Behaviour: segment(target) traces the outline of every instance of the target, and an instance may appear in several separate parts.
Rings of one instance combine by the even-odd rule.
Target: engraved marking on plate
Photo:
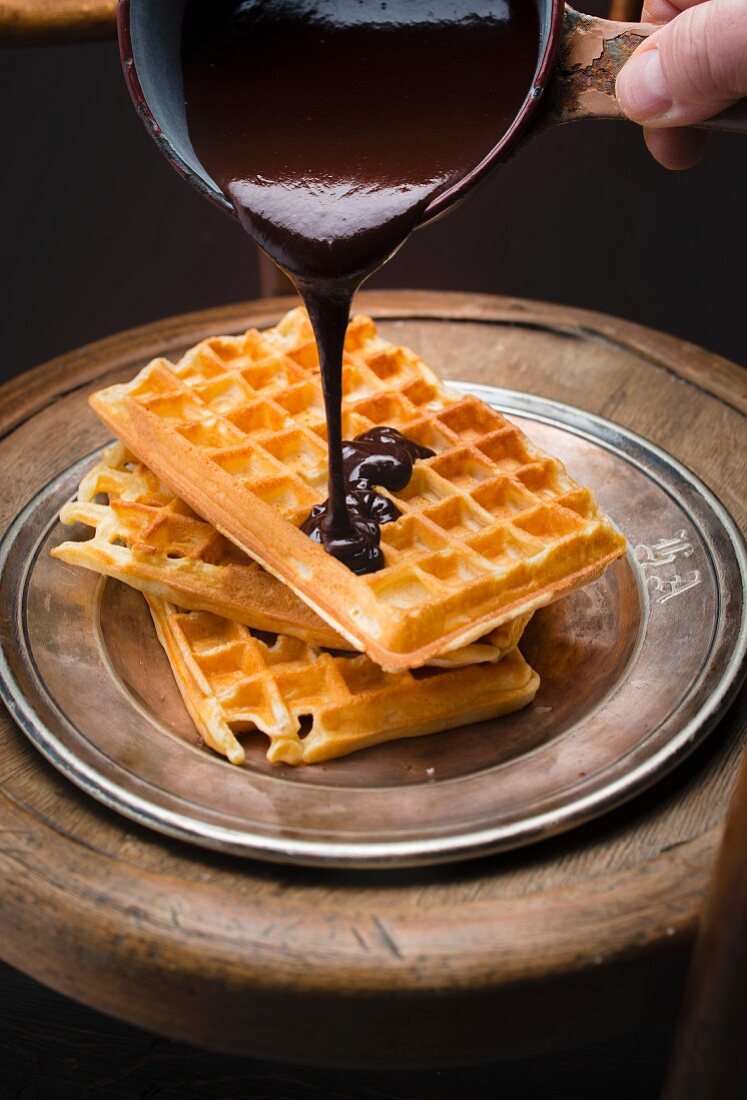
[[[644,570],[648,567],[654,569],[674,563],[678,557],[691,558],[695,551],[695,546],[689,540],[685,530],[680,530],[673,538],[661,538],[651,545],[640,544],[635,547],[635,558]],[[700,570],[694,569],[682,575],[675,574],[669,578],[664,578],[659,575],[647,575],[647,582],[652,590],[657,593],[656,603],[661,604],[699,585],[702,581]]]

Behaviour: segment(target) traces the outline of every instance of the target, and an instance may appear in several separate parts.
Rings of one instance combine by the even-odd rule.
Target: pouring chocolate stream
[[[539,20],[534,4],[525,0],[491,0],[484,2],[393,0],[372,3],[359,0],[227,0],[187,0],[182,33],[182,65],[189,132],[196,154],[232,203],[245,230],[293,280],[307,307],[318,345],[325,402],[329,456],[329,500],[315,509],[303,529],[357,573],[382,568],[378,526],[396,517],[396,508],[372,487],[404,488],[415,460],[427,453],[387,427],[343,448],[341,416],[343,346],[353,295],[363,281],[401,246],[432,199],[466,174],[496,145],[515,118],[531,86],[539,49]]]

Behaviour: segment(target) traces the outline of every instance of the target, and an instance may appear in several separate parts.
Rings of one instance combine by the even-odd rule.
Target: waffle
[[[497,664],[442,670],[387,673],[364,655],[335,655],[283,635],[266,642],[242,625],[204,612],[181,611],[159,598],[147,597],[159,639],[164,647],[187,708],[206,744],[236,765],[245,762],[245,751],[238,738],[244,732],[259,730],[269,737],[268,761],[294,765],[320,763],[389,740],[422,735],[507,714],[533,701],[540,679],[515,648]]]
[[[496,627],[547,604],[598,576],[625,548],[625,540],[599,508],[592,492],[573,482],[560,462],[535,448],[517,427],[475,397],[452,395],[414,353],[378,339],[372,320],[357,316],[350,325],[345,343],[343,425],[346,439],[386,423],[437,454],[416,464],[409,486],[392,496],[403,516],[380,530],[386,568],[369,576],[356,576],[298,529],[313,505],[326,496],[327,458],[323,405],[316,349],[307,316],[294,309],[274,329],[205,340],[174,365],[160,358],[144,368],[131,384],[111,387],[91,396],[92,408],[125,444],[199,514],[291,588],[356,649],[362,650],[386,670],[419,667],[431,658],[472,643]]]
[[[259,630],[289,635],[321,647],[346,649],[346,642],[285,586],[192,512],[155,475],[128,453],[124,446],[118,443],[104,450],[100,461],[85,475],[79,487],[76,500],[64,506],[59,517],[66,526],[81,523],[95,530],[91,539],[65,542],[51,550],[56,558],[115,578],[151,596],[163,598],[181,608],[211,612]],[[528,616],[502,626],[480,641],[430,662],[444,667],[497,661],[520,641]]]
[[[54,557],[120,580],[152,596],[161,597],[185,609],[209,611],[260,630],[290,635],[324,647],[345,648],[345,640],[280,582],[189,509],[153,473],[133,458],[120,443],[104,450],[102,458],[83,478],[75,501],[64,506],[59,517],[66,526],[81,522],[95,531],[87,541],[67,541],[51,550]],[[103,494],[109,497],[108,503],[99,503]]]

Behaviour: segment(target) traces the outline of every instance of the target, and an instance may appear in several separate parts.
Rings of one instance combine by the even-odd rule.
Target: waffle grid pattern
[[[148,598],[153,619],[186,704],[206,744],[236,764],[245,762],[245,750],[237,737],[248,731],[259,729],[271,739],[266,758],[274,763],[318,763],[388,740],[420,735],[505,714],[528,704],[535,696],[540,679],[515,648],[497,664],[438,671],[387,673],[364,655],[346,656],[325,652],[288,636],[265,641],[240,624],[203,612],[182,612],[162,600]]]
[[[214,462],[298,527],[307,517],[311,507],[326,496],[327,480],[326,422],[315,343],[306,316],[297,309],[277,329],[262,333],[252,330],[244,337],[207,340],[186,354],[176,368],[160,359],[128,388],[128,395],[185,439],[208,454]],[[343,435],[349,439],[379,424],[412,425],[424,415],[426,408],[445,407],[455,400],[441,388],[434,374],[411,353],[376,340],[372,321],[355,317],[348,331],[343,376]],[[382,349],[371,351],[369,345],[382,343]]]
[[[435,457],[417,463],[409,486],[393,496],[403,517],[380,530],[386,568],[375,574],[357,578],[317,547],[304,547],[287,534],[292,553],[270,565],[274,548],[249,519],[239,534],[208,516],[308,600],[334,625],[386,667],[415,666],[433,655],[473,640],[495,625],[550,601],[570,588],[589,581],[625,549],[625,541],[599,509],[592,492],[575,484],[559,461],[534,448],[519,429],[478,399],[452,395],[413,353],[380,340],[370,319],[354,318],[345,341],[343,420],[346,439],[386,423],[436,452]],[[208,340],[188,352],[176,367],[157,359],[130,384],[94,396],[94,408],[115,430],[133,428],[126,409],[137,405],[140,425],[125,440],[151,466],[159,454],[176,477],[176,463],[197,454],[221,470],[224,500],[235,496],[232,486],[241,487],[296,528],[326,493],[327,459],[322,394],[313,336],[305,313],[295,309],[274,330]],[[178,488],[198,512],[221,511],[221,502],[207,500],[184,480]],[[302,552],[311,564],[304,578],[297,564]]]

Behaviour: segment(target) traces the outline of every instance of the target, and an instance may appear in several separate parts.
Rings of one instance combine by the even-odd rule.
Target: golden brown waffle
[[[83,478],[75,501],[64,505],[60,517],[64,525],[83,523],[95,531],[86,541],[66,541],[51,551],[56,558],[120,580],[148,594],[164,598],[182,608],[208,611],[259,630],[290,635],[321,647],[347,649],[346,642],[285,586],[222,536],[210,524],[200,519],[119,442],[103,451],[102,458]],[[500,660],[520,639],[529,617],[522,617],[500,628],[471,646],[464,647],[431,662],[444,667]]]
[[[64,506],[59,517],[66,526],[81,522],[94,530],[94,536],[84,541],[68,541],[52,549],[53,557],[116,578],[150,595],[162,597],[186,609],[210,611],[259,630],[288,634],[321,646],[346,648],[345,640],[282,584],[179,500],[158,478],[117,443],[103,452],[102,459],[83,478],[75,501]],[[100,502],[103,495],[110,497],[108,503]]]
[[[475,642],[430,658],[426,663],[426,667],[456,668],[467,665],[499,661],[518,645],[533,614],[529,612],[496,628]]]
[[[133,382],[95,393],[90,402],[103,421],[194,510],[288,585],[350,642],[388,670],[419,666],[435,656],[469,644],[496,627],[529,612],[590,581],[625,550],[625,540],[599,508],[592,492],[571,480],[561,463],[535,448],[518,428],[478,399],[451,394],[415,354],[377,338],[372,320],[358,316],[350,325],[345,346],[343,419],[345,437],[351,438],[375,425],[388,424],[436,452],[435,457],[417,463],[409,486],[392,495],[403,515],[380,530],[386,569],[360,578],[297,530],[312,506],[326,495],[327,460],[324,416],[316,350],[306,313],[294,309],[275,329],[207,340],[188,352],[175,367],[162,358],[145,367]]]
[[[515,648],[497,664],[462,667],[458,669],[387,673],[364,655],[334,655],[283,635],[268,643],[256,637],[244,626],[204,612],[182,612],[163,600],[147,597],[159,638],[166,652],[186,706],[206,744],[236,764],[244,763],[245,751],[238,739],[242,732],[260,730],[271,739],[266,758],[275,763],[319,763],[386,741],[426,734],[504,715],[533,701],[540,679]]]

